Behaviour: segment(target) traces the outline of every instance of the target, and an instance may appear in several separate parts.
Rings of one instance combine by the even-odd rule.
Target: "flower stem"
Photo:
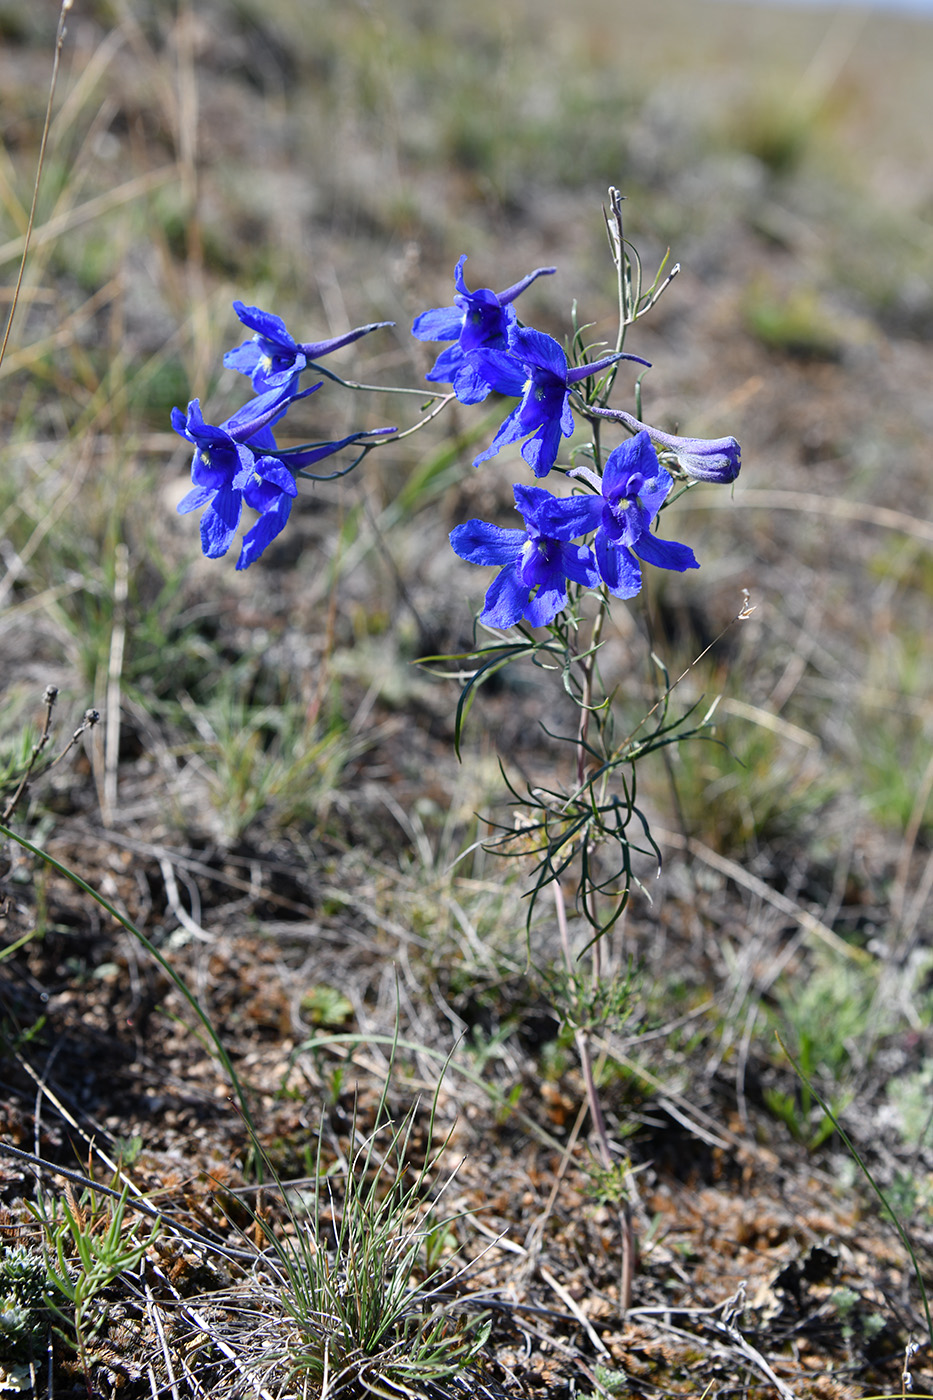
[[[579,1025],[573,1030],[586,1090],[588,1107],[595,1132],[602,1166],[608,1172],[613,1164],[612,1151],[594,1077],[589,1031],[586,1026]],[[621,1256],[619,1294],[621,1311],[624,1318],[630,1306],[635,1263],[635,1239],[630,1200],[624,1199],[618,1210],[621,1245]],[[568,974],[572,979],[573,965],[564,897],[559,881],[555,879],[552,884],[562,950]],[[594,955],[594,978],[598,978],[598,950]]]
[[[602,629],[607,611],[607,602],[603,598],[599,612],[594,622],[588,651],[581,663],[583,678],[577,748],[577,785],[582,788],[585,775],[586,746],[592,702],[593,680],[597,650],[600,643]]]

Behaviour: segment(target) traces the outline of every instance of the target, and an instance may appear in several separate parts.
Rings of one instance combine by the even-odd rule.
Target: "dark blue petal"
[[[605,504],[600,497],[578,495],[562,498],[558,498],[541,488],[526,486],[519,484],[514,487],[515,503],[525,519],[543,535],[560,540],[570,540],[575,539],[598,528]]]
[[[378,429],[360,431],[349,435],[343,439],[318,445],[314,447],[278,453],[279,460],[293,470],[299,470],[331,456],[345,447],[364,438],[388,435],[393,433],[397,430],[392,426]]]
[[[199,448],[194,457],[191,471],[193,483],[197,486],[217,490],[229,487],[239,488],[251,470],[254,458],[249,449],[229,441],[210,448]]]
[[[623,546],[617,544],[608,537],[605,531],[601,529],[596,535],[595,544],[596,561],[600,576],[611,593],[623,599],[634,597],[640,590],[642,581],[640,566],[629,550]]]
[[[655,478],[660,470],[657,456],[647,432],[643,431],[626,440],[611,452],[605,463],[602,488],[603,494],[608,500],[627,495],[629,483],[633,474],[639,473],[647,480]],[[669,485],[672,481],[666,473]]]
[[[470,405],[483,401],[491,391],[492,387],[482,373],[474,364],[471,357],[465,357],[452,379],[453,391],[461,404]]]
[[[599,583],[599,576],[593,551],[585,547],[564,544],[561,551],[562,567],[567,578],[586,586],[596,588]]]
[[[462,367],[464,360],[464,355],[459,343],[455,343],[440,353],[434,365],[425,377],[429,382],[452,383]]]
[[[445,341],[458,339],[462,328],[463,314],[459,308],[453,306],[433,309],[421,313],[415,320],[412,327],[412,333],[416,338],[426,341]]]
[[[394,322],[387,321],[376,323],[369,323],[337,336],[320,341],[301,343],[298,348],[309,360],[316,360],[354,342],[360,338],[376,330],[393,326]]]
[[[518,397],[524,394],[528,376],[527,372],[523,364],[509,352],[493,348],[484,348],[471,353],[471,364],[476,373],[484,378],[494,391],[509,397]]]
[[[270,457],[262,457],[256,461],[251,479],[244,488],[244,495],[247,502],[253,509],[262,510],[267,507],[259,502],[273,499],[283,492],[290,497],[297,496],[297,487],[291,472],[277,459]]]
[[[242,492],[228,487],[216,492],[212,503],[204,512],[201,518],[200,527],[203,553],[209,558],[218,558],[226,553],[234,536],[240,517],[242,502]]]
[[[277,501],[269,506],[250,530],[244,535],[240,555],[236,566],[237,570],[245,569],[258,558],[283,529],[289,517],[292,501],[290,496],[280,492]]]
[[[562,383],[566,384],[568,371],[566,355],[558,342],[548,335],[530,328],[515,326],[510,333],[510,350],[524,364],[542,369],[558,378]]]
[[[540,478],[548,474],[555,462],[560,445],[561,433],[561,423],[550,418],[539,427],[533,436],[525,442],[521,450],[524,459],[532,469],[536,477]]]
[[[557,271],[555,267],[543,267],[537,269],[507,289],[498,294],[498,300],[503,305],[510,303],[534,281],[540,276],[553,274]]]
[[[655,566],[682,572],[690,568],[698,568],[699,564],[692,550],[684,544],[664,540],[647,531],[631,546],[641,559]]]
[[[615,352],[596,361],[569,369],[566,377],[568,384],[576,383],[586,378],[598,375],[615,363],[622,360],[630,360],[651,368],[651,363],[642,357],[625,352]]]
[[[289,333],[282,318],[256,307],[248,307],[241,301],[234,301],[233,308],[241,322],[265,339],[282,348],[294,351],[298,349],[297,343]]]
[[[479,619],[487,625],[502,629],[510,627],[522,617],[529,598],[529,590],[521,582],[514,567],[503,569],[493,581],[486,595],[484,609]]]
[[[525,436],[527,430],[520,421],[520,405],[509,415],[500,427],[491,445],[474,459],[474,467],[498,454],[502,447],[514,442]]]
[[[499,565],[514,564],[520,557],[527,538],[526,531],[501,528],[477,519],[473,519],[455,527],[450,534],[450,542],[456,554],[468,562],[481,565]]]
[[[467,260],[467,255],[465,254],[458,259],[454,274],[454,281],[458,294],[463,297],[469,297],[470,293],[465,283],[463,271],[464,266]]]
[[[524,615],[529,624],[536,627],[545,626],[552,621],[565,604],[567,596],[566,584],[562,581],[559,586],[548,588],[542,587],[528,603],[525,609]]]
[[[238,442],[247,442],[256,436],[262,429],[270,426],[282,418],[292,403],[304,398],[323,386],[320,381],[304,390],[297,393],[274,388],[254,397],[223,423],[222,427]]]
[[[501,308],[492,292],[479,292],[468,298],[457,299],[466,303],[459,343],[466,353],[486,347],[507,350],[509,328],[516,318],[512,307]]]

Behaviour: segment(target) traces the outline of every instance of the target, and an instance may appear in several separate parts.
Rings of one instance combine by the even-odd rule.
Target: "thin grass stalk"
[[[27,225],[23,238],[22,252],[16,281],[13,292],[7,323],[0,348],[0,364],[3,359],[9,340],[21,290],[35,219],[41,177],[44,165],[61,56],[65,35],[65,20],[74,0],[62,0],[58,23],[49,92],[39,150],[31,204]]]

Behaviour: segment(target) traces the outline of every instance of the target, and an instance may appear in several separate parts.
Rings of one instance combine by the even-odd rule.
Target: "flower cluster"
[[[353,433],[343,439],[307,445],[287,451],[278,450],[271,429],[294,403],[321,388],[322,380],[301,391],[298,386],[302,372],[317,369],[317,360],[375,330],[393,323],[373,323],[328,340],[301,344],[294,340],[280,318],[238,301],[233,306],[241,322],[254,332],[253,337],[225,355],[224,364],[248,376],[257,395],[218,427],[205,423],[197,398],[189,403],[186,414],[176,407],[172,413],[172,428],[195,445],[191,471],[193,488],[176,507],[181,514],[202,510],[200,526],[203,553],[211,559],[226,555],[236,533],[244,502],[260,516],[244,536],[236,568],[241,571],[254,562],[285,527],[297,492],[296,475],[304,474],[308,467],[365,438],[393,432],[392,428]]]
[[[525,530],[506,529],[475,519],[454,528],[449,538],[456,553],[469,562],[500,567],[487,593],[480,621],[504,629],[522,620],[535,627],[549,624],[566,605],[570,581],[588,588],[603,586],[616,597],[631,598],[642,588],[641,561],[681,572],[699,565],[690,547],[657,538],[651,529],[674,479],[660,461],[654,443],[673,455],[683,476],[730,482],[739,472],[739,448],[735,440],[678,439],[580,398],[577,386],[597,381],[621,359],[649,363],[622,350],[571,368],[563,348],[550,336],[520,324],[511,302],[537,277],[554,269],[539,269],[499,296],[487,289],[471,294],[464,283],[462,257],[455,270],[455,306],[425,312],[414,322],[413,333],[418,338],[456,341],[441,354],[427,378],[451,382],[455,396],[463,403],[476,403],[491,391],[520,400],[474,464],[482,464],[508,445],[521,442],[521,454],[538,479],[548,474],[555,465],[562,437],[571,437],[575,428],[574,409],[622,422],[634,435],[610,452],[601,475],[586,467],[568,472],[591,493],[560,498],[540,488],[515,485],[514,496]]]
[[[449,536],[455,552],[467,561],[500,569],[486,595],[481,621],[505,629],[520,621],[545,627],[566,607],[570,583],[626,599],[639,593],[643,562],[680,572],[699,566],[690,547],[659,538],[652,528],[675,480],[665,461],[682,477],[721,482],[734,481],[740,466],[739,446],[733,437],[711,441],[671,436],[604,404],[617,365],[622,361],[648,362],[621,349],[573,366],[555,338],[520,323],[514,303],[523,290],[555,268],[539,268],[498,294],[487,288],[470,292],[464,278],[465,255],[456,263],[454,305],[422,312],[411,329],[418,340],[449,342],[427,375],[428,382],[452,385],[449,397],[471,406],[494,394],[517,399],[488,446],[474,460],[477,467],[514,443],[537,479],[554,469],[563,440],[575,432],[577,413],[592,423],[602,419],[619,424],[632,435],[609,453],[600,472],[589,466],[563,470],[575,482],[575,493],[561,498],[539,487],[514,485],[514,499],[525,529],[506,529],[475,519],[456,527]],[[201,510],[201,547],[210,559],[227,554],[238,528],[244,503],[259,515],[243,538],[237,569],[249,567],[284,528],[297,492],[296,477],[309,474],[307,468],[353,443],[394,432],[395,428],[355,433],[340,439],[280,451],[271,430],[293,404],[321,387],[322,379],[302,390],[298,385],[306,372],[337,378],[318,364],[323,357],[390,323],[371,323],[329,340],[298,343],[279,317],[237,300],[234,311],[253,336],[224,356],[224,364],[250,378],[255,397],[217,427],[205,422],[197,399],[172,415],[173,428],[193,444],[192,489],[177,506],[181,514]]]

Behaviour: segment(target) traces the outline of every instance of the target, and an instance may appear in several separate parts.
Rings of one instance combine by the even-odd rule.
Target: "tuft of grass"
[[[455,1218],[442,1213],[442,1197],[454,1174],[438,1185],[434,1181],[448,1143],[426,1153],[419,1167],[411,1167],[418,1105],[397,1121],[389,1120],[361,1141],[355,1110],[349,1140],[357,1146],[335,1171],[325,1171],[319,1144],[311,1186],[287,1233],[268,1228],[262,1278],[258,1282],[263,1305],[255,1350],[245,1363],[262,1385],[283,1380],[299,1394],[409,1395],[462,1371],[478,1354],[488,1337],[489,1324],[483,1314],[468,1315],[451,1298],[449,1261]],[[427,1144],[434,1143],[436,1096],[425,1129]],[[384,1118],[387,1105],[384,1092],[376,1119]]]
[[[324,821],[339,788],[341,776],[347,764],[365,750],[371,739],[350,733],[340,718],[322,712],[315,704],[286,696],[264,704],[253,699],[256,667],[251,665],[227,670],[211,699],[200,705],[190,702],[184,705],[200,739],[194,750],[203,764],[211,799],[228,840],[237,842],[260,816],[277,831]]]
[[[814,137],[814,112],[811,105],[790,93],[764,91],[739,104],[731,114],[727,127],[727,137],[732,144],[761,162],[772,176],[785,177],[799,169],[812,145]]]
[[[815,836],[816,822],[838,791],[838,779],[829,770],[817,739],[809,732],[754,707],[733,705],[737,713],[710,730],[710,737],[677,746],[671,757],[671,769],[679,806],[687,831],[713,848],[720,851],[746,851]]]
[[[0,1355],[3,1359],[6,1382],[4,1389],[28,1389],[29,1364],[41,1353],[46,1324],[44,1297],[48,1282],[45,1262],[39,1250],[22,1245],[7,1245],[0,1239]]]

